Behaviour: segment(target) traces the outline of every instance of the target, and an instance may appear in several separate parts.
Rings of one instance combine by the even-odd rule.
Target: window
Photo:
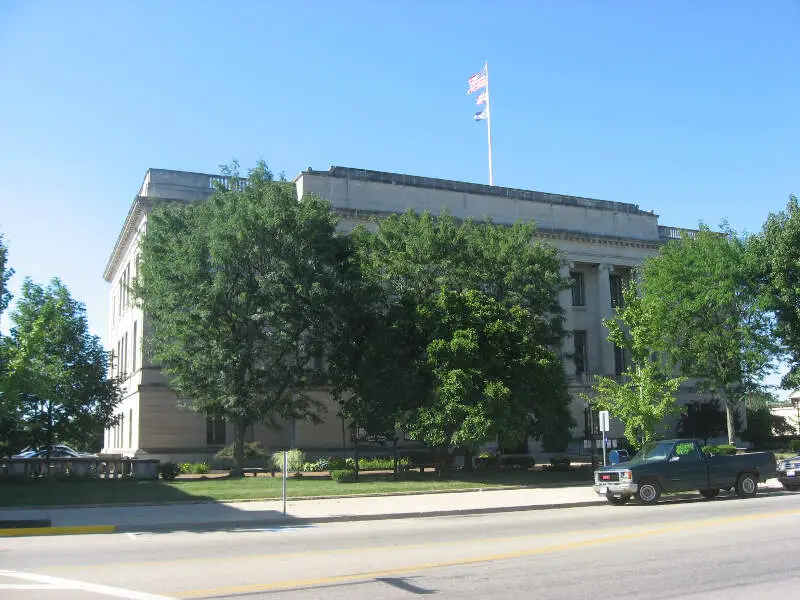
[[[224,445],[226,440],[225,421],[218,417],[207,419],[207,445]]]
[[[134,322],[133,326],[132,339],[132,349],[131,347],[132,355],[132,373],[135,373],[137,369],[137,356],[138,352],[137,341],[137,322]]]
[[[572,306],[585,306],[585,297],[584,278],[582,273],[578,272],[570,272],[570,277],[573,281],[572,288]]]
[[[122,339],[122,366],[121,364],[122,371],[122,375],[125,376],[128,371],[128,335],[126,331]]]
[[[573,358],[575,367],[575,372],[578,377],[586,373],[587,353],[587,336],[586,331],[573,331],[574,347],[574,354]]]
[[[625,358],[625,353],[624,349],[614,345],[615,376],[620,377],[626,369]]]
[[[610,281],[611,303],[612,307],[617,307],[622,308],[624,305],[623,291],[625,282],[621,275],[610,274]]]

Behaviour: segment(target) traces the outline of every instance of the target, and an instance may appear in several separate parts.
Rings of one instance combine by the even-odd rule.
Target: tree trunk
[[[359,475],[359,468],[358,435],[358,427],[356,424],[356,435],[354,441],[354,463],[355,477],[357,482]]]
[[[393,437],[393,479],[397,479],[398,471],[399,454],[398,441],[398,437]]]
[[[243,474],[244,460],[244,448],[246,429],[246,424],[243,418],[237,418],[234,423],[234,466],[230,473],[232,477],[241,477]]]
[[[447,447],[439,450],[439,477],[450,477],[452,473],[453,455],[448,451]]]
[[[728,441],[729,445],[735,445],[735,427],[733,415],[733,408],[727,398],[725,398],[724,401],[726,416],[727,425]]]
[[[474,458],[474,452],[471,450],[464,450],[464,472],[472,473],[474,470],[473,460]]]
[[[46,467],[45,474],[48,478],[50,476],[51,454],[54,442],[53,421],[53,404],[51,400],[48,400],[46,404],[47,415],[46,450]]]

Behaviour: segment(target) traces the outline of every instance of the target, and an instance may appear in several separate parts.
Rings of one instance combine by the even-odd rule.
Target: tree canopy
[[[769,215],[760,233],[751,238],[748,249],[751,257],[751,261],[760,276],[757,281],[760,285],[765,308],[774,314],[774,333],[781,342],[783,352],[790,368],[782,383],[782,387],[792,389],[800,387],[800,208],[796,196],[791,196],[784,211]]]
[[[9,359],[5,397],[14,414],[18,434],[26,444],[51,446],[55,442],[69,443],[81,448],[94,448],[98,446],[102,429],[114,422],[114,411],[121,399],[119,381],[108,378],[109,358],[98,337],[89,334],[84,305],[73,299],[61,280],[53,279],[46,288],[25,279],[20,297],[11,315],[12,327],[8,347]]]
[[[622,420],[625,427],[625,437],[635,449],[655,438],[665,430],[664,423],[667,417],[678,412],[675,394],[686,377],[672,377],[668,364],[661,353],[656,352],[658,333],[658,323],[646,300],[640,296],[635,280],[624,289],[622,306],[617,307],[614,318],[602,322],[609,331],[609,341],[618,347],[626,350],[630,356],[630,364],[619,380],[608,377],[598,377],[593,386],[594,395],[587,398],[597,407]]]
[[[235,430],[235,459],[242,464],[245,430],[250,424],[298,418],[317,419],[316,406],[305,393],[321,374],[315,360],[326,348],[340,307],[351,305],[349,284],[359,281],[349,238],[336,232],[336,222],[327,202],[315,195],[306,195],[299,202],[293,185],[274,181],[268,168],[262,162],[244,179],[229,171],[229,184],[216,190],[207,201],[193,204],[170,204],[157,207],[150,215],[142,244],[140,277],[134,288],[152,327],[147,344],[152,359],[163,368],[177,394],[190,400],[196,411],[233,422]]]
[[[376,421],[382,428],[398,426],[438,448],[446,459],[452,450],[465,451],[491,439],[502,431],[560,440],[568,438],[571,421],[565,375],[559,359],[552,349],[562,340],[561,313],[557,295],[568,284],[559,274],[560,259],[554,246],[532,242],[534,226],[520,223],[507,227],[469,219],[459,222],[446,212],[436,217],[411,211],[374,222],[374,231],[359,227],[353,234],[365,283],[362,292],[371,300],[360,303],[351,320],[362,324],[358,339],[344,339],[345,351],[333,353],[333,372],[345,375],[339,388],[351,391],[344,404],[345,412],[358,420]]]
[[[684,375],[694,379],[701,390],[721,399],[726,412],[729,442],[734,443],[735,429],[733,410],[748,394],[759,389],[764,378],[771,368],[770,360],[775,348],[770,332],[770,319],[760,302],[756,267],[748,257],[745,241],[729,229],[722,233],[713,232],[705,225],[694,235],[684,234],[681,239],[667,243],[658,255],[646,260],[642,268],[641,288],[644,307],[652,317],[654,328],[654,349],[663,352]]]

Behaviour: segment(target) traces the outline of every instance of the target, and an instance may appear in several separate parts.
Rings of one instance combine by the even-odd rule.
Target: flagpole
[[[485,61],[486,83],[486,93],[487,99],[486,103],[487,121],[488,149],[489,182],[489,186],[493,186],[493,174],[492,151],[491,124],[490,91],[489,89],[488,60],[486,63]]]

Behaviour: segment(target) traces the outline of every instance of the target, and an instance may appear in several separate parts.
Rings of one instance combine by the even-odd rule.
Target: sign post
[[[283,514],[286,515],[287,485],[288,458],[288,454],[285,450],[283,453],[283,463],[282,474],[283,478],[282,485],[283,510]]]
[[[598,412],[599,428],[602,433],[603,459],[603,465],[606,466],[606,446],[607,444],[606,439],[607,433],[609,430],[609,411],[605,410]]]

